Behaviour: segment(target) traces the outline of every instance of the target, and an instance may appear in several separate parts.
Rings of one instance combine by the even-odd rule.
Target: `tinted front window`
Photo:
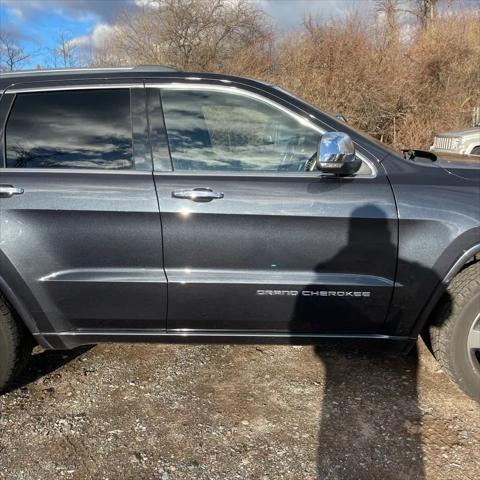
[[[126,169],[133,168],[132,151],[132,134],[130,112],[130,93],[128,89],[104,90],[65,91],[18,94],[6,127],[6,145],[7,167],[20,168],[81,168]]]
[[[175,170],[200,170],[259,171],[305,171],[316,154],[320,134],[285,112],[262,101],[239,94],[209,91],[164,90],[161,94],[169,143],[173,164]]]

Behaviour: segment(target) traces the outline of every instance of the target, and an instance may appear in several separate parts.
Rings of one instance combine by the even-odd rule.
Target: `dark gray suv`
[[[223,75],[187,73],[161,67],[120,69],[26,72],[0,75],[0,389],[13,379],[32,349],[33,341],[48,349],[64,349],[104,341],[229,341],[313,343],[324,337],[375,339],[398,351],[407,352],[423,331],[437,359],[467,393],[480,399],[480,168],[470,165],[444,163],[430,154],[413,153],[404,158],[370,138],[277,87],[256,81]]]

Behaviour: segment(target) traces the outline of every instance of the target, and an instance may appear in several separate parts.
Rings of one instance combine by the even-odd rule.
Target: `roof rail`
[[[70,73],[83,72],[108,72],[125,71],[132,70],[132,67],[106,67],[104,68],[67,68],[45,69],[31,69],[19,70],[4,72],[0,72],[0,76],[16,76],[38,74],[66,74]]]
[[[170,65],[150,64],[142,64],[132,68],[133,71],[148,72],[174,72],[178,71],[175,67]]]
[[[20,70],[5,72],[0,72],[0,77],[16,76],[15,77],[21,76],[42,75],[57,75],[75,73],[107,73],[132,71],[139,72],[173,72],[178,71],[175,67],[167,65],[137,65],[139,66],[117,67],[82,68],[69,68],[47,69],[36,69]]]

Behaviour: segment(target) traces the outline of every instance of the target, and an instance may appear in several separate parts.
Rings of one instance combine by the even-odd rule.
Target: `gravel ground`
[[[54,478],[77,479],[344,479],[478,479],[480,474],[480,406],[462,393],[447,379],[422,343],[409,357],[393,357],[355,345],[326,343],[320,347],[201,345],[104,345],[67,352],[36,352],[19,385],[0,398],[0,479],[37,479]]]

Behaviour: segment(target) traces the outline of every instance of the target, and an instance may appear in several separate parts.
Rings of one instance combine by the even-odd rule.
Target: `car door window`
[[[164,89],[162,93],[162,102],[168,139],[174,170],[242,171],[287,171],[306,171],[315,158],[321,134],[313,128],[306,125],[290,114],[261,100],[243,95],[209,90],[186,90]]]
[[[6,166],[12,168],[78,168],[101,169],[134,169],[132,141],[132,126],[130,110],[130,89],[98,89],[100,90],[56,91],[21,93],[17,95],[6,128]]]

